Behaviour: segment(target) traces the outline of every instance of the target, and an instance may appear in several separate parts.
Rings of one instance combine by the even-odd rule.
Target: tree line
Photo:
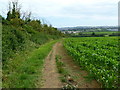
[[[21,13],[21,7],[19,3],[17,2],[19,1],[11,1],[13,2],[9,2],[9,6],[7,14],[7,17],[5,18],[0,15],[0,16],[2,19],[2,24],[5,25],[11,25],[15,27],[21,27],[21,29],[24,29],[25,26],[28,26],[34,29],[35,31],[42,32],[52,35],[55,35],[64,36],[62,32],[61,34],[61,31],[58,31],[57,28],[52,27],[52,25],[45,24],[45,22],[43,25],[40,19],[31,19],[31,12],[25,13]]]
[[[57,30],[58,29],[51,26],[53,25],[43,24],[42,24],[41,20],[37,19],[32,19],[31,14],[31,12],[27,13],[21,13],[21,8],[17,1],[12,1],[14,2],[9,2],[9,6],[8,11],[6,15],[8,16],[5,18],[0,15],[0,24],[2,21],[2,56],[3,54],[2,60],[6,62],[9,61],[10,58],[14,58],[13,57],[16,53],[20,53],[22,50],[23,52],[27,50],[27,51],[32,49],[33,48],[39,48],[40,46],[41,45],[51,40],[58,39],[64,36],[64,34]]]

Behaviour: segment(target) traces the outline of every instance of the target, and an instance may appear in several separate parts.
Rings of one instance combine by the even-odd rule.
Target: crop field
[[[107,0],[97,1],[92,0],[87,2],[87,6],[85,5],[83,0],[69,0],[69,4],[66,0],[60,0],[60,2],[56,0],[47,0],[47,5],[45,0],[33,0],[24,2],[21,0],[0,0],[0,4],[2,5],[0,15],[0,41],[1,39],[0,48],[0,88],[6,89],[19,88],[27,89],[28,88],[55,88],[55,89],[59,88],[62,90],[76,90],[84,88],[84,89],[95,88],[105,88],[103,89],[111,88],[120,89],[120,59],[119,61],[120,55],[120,46],[119,48],[120,42],[120,32],[118,31],[119,27],[113,20],[109,19],[109,15],[111,17],[111,5],[116,3],[117,3],[117,0],[113,2],[108,3]],[[102,3],[108,6],[110,3],[110,7],[106,9],[100,5]],[[96,18],[102,17],[98,14],[103,13],[102,14],[103,19],[96,21]],[[100,13],[97,10],[98,4],[100,8]],[[48,7],[53,5],[55,9]],[[29,8],[32,10],[27,10],[23,7]],[[109,13],[107,18],[105,12]],[[79,9],[83,11],[79,14]],[[59,15],[55,15],[52,13],[61,14]],[[117,12],[112,12],[116,15]],[[75,15],[74,18],[70,16]],[[116,8],[112,7],[112,10]]]
[[[119,59],[118,59],[120,55],[118,47],[118,40],[120,40],[118,37],[85,37],[81,38],[68,38],[64,40],[64,46],[67,50],[69,54],[73,57],[75,62],[76,62],[82,67],[89,72],[89,74],[93,76],[99,83],[101,83],[103,88],[114,88],[118,87],[118,73]]]

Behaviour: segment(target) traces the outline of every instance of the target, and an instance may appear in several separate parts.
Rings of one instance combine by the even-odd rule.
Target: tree
[[[11,20],[12,16],[11,12],[9,11],[8,11],[6,20],[7,19],[9,22]]]
[[[93,37],[95,34],[95,32],[93,32],[92,35]]]
[[[18,6],[18,0],[14,0],[16,1],[9,2],[9,9],[7,14],[7,18],[6,18],[9,22],[11,19],[18,18],[20,19],[20,9],[21,9],[19,4]]]
[[[22,16],[22,19],[26,21],[26,23],[30,22],[31,20],[31,12],[23,12],[21,16]]]
[[[9,10],[7,14],[7,18],[6,18],[9,22],[12,17],[11,8],[11,2],[9,2]]]
[[[29,22],[28,25],[29,25],[35,30],[40,32],[42,27],[40,21],[36,20],[33,20]]]

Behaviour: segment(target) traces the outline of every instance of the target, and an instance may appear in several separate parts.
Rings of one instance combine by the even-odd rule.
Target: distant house
[[[64,31],[61,33],[68,34],[75,34],[81,32],[79,31]]]

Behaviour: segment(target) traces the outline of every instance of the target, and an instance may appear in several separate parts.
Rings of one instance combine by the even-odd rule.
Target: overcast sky
[[[19,1],[22,5],[22,11],[30,11],[32,12],[34,17],[42,19],[44,19],[45,22],[49,24],[51,24],[56,27],[60,27],[77,26],[83,26],[83,25],[87,26],[106,25],[117,25],[118,21],[117,22],[118,16],[118,1],[120,0],[19,0]],[[8,1],[10,0],[0,0],[0,15],[1,13],[4,17],[7,11]]]

